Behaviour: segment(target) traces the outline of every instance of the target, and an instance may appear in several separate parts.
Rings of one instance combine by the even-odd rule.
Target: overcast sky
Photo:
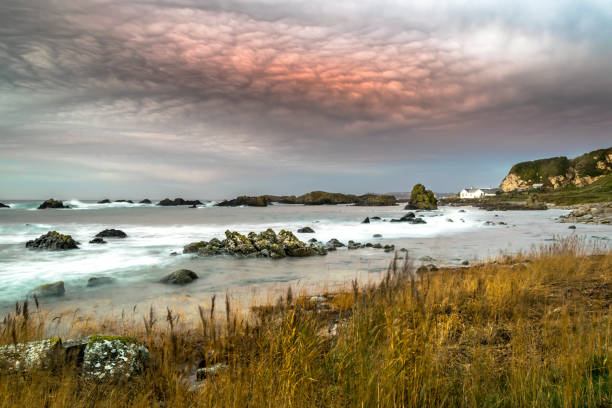
[[[514,162],[560,155],[572,156],[612,145],[612,4],[608,1],[383,1],[167,0],[163,1],[3,0],[0,4],[0,198],[129,198],[177,196],[188,198],[221,198],[244,194],[301,193],[316,189],[352,193],[406,191],[419,181],[438,192],[457,191],[466,185],[497,186]]]

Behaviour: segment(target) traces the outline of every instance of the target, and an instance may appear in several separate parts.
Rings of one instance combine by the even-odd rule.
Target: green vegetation
[[[548,178],[560,175],[565,175],[570,167],[570,160],[566,157],[554,157],[556,158],[543,159],[532,161],[527,161],[516,164],[511,168],[510,173],[518,176],[522,179],[532,184],[535,183],[549,183]]]
[[[431,190],[426,190],[425,186],[421,184],[416,184],[412,190],[410,199],[406,209],[418,209],[433,210],[437,209],[437,200],[434,194]]]
[[[106,331],[141,339],[151,352],[150,363],[142,375],[118,382],[91,381],[81,377],[73,370],[0,376],[0,407],[26,406],[41,407],[285,407],[393,407],[406,406],[451,407],[609,407],[612,403],[612,252],[587,256],[583,240],[557,241],[535,253],[499,257],[496,262],[459,269],[439,269],[417,275],[407,261],[402,267],[394,261],[381,283],[364,285],[354,282],[351,289],[314,298],[293,294],[290,289],[278,302],[254,308],[249,318],[233,311],[228,298],[221,314],[213,306],[199,308],[199,324],[169,310],[161,317],[151,309],[144,318],[137,314],[95,321],[79,317],[68,323],[66,336],[78,337]],[[53,315],[23,308],[0,323],[0,345],[38,339],[57,328]],[[207,368],[205,381],[193,382],[189,378],[198,366]]]
[[[588,203],[605,202],[612,201],[612,173],[589,185],[580,188],[572,185],[566,187],[562,189],[551,191],[547,191],[539,194],[540,200],[557,204],[558,205],[568,205]]]

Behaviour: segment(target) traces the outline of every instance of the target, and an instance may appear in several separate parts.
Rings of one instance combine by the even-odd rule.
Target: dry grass
[[[200,326],[187,326],[185,317],[168,310],[162,315],[153,311],[144,316],[121,319],[73,322],[71,329],[73,336],[100,332],[136,336],[146,342],[152,353],[152,363],[141,377],[118,385],[84,381],[69,368],[62,372],[0,377],[0,406],[65,407],[183,407],[187,406],[252,407],[356,407],[391,406],[607,407],[612,406],[612,252],[588,255],[580,240],[557,242],[540,250],[514,257],[501,257],[496,262],[458,270],[445,269],[417,278],[409,265],[392,264],[384,281],[361,288],[356,282],[344,293],[329,294],[324,304],[289,292],[275,304],[256,308],[250,318],[234,314],[230,302],[220,298],[199,309]],[[25,313],[22,306],[0,326],[0,344],[50,336],[50,318],[30,305]],[[223,364],[228,366],[198,385],[189,379],[196,365]]]

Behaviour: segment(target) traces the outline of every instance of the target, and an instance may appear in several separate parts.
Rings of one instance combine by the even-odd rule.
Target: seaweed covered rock
[[[416,184],[412,190],[410,199],[408,205],[404,208],[407,209],[434,210],[437,209],[437,200],[434,194],[431,190],[426,190],[425,186],[421,184]]]
[[[51,198],[50,198],[39,205],[38,209],[46,209],[50,208],[57,209],[57,208],[61,209],[70,208],[69,206],[65,206],[61,200],[55,200]]]
[[[324,255],[328,252],[323,245],[317,242],[305,243],[299,240],[292,232],[288,231],[282,230],[277,234],[271,228],[261,233],[250,232],[247,236],[234,231],[227,230],[225,233],[226,238],[222,241],[215,238],[209,241],[202,241],[190,243],[184,247],[183,253],[196,253],[200,256],[222,255],[223,254],[240,257],[256,257],[271,258],[275,259],[287,257],[300,257],[318,255]]]
[[[128,378],[143,371],[149,359],[149,352],[147,348],[137,340],[131,337],[94,335],[90,337],[84,350],[81,370],[83,377],[100,380],[115,380],[121,378]]]
[[[175,271],[168,275],[164,277],[160,280],[161,283],[165,283],[182,285],[190,283],[199,278],[197,274],[191,270],[185,269],[181,269],[176,271]]]
[[[239,206],[264,207],[268,205],[269,203],[266,196],[240,196],[236,198],[231,200],[226,200],[215,205],[218,206],[228,206],[232,207]]]
[[[31,240],[26,243],[26,248],[33,249],[56,250],[63,250],[78,249],[78,243],[69,235],[61,234],[55,231],[51,231],[45,234],[34,240]]]
[[[181,206],[185,205],[189,206],[196,205],[200,205],[204,204],[201,201],[197,200],[185,200],[181,198],[175,198],[173,201],[167,198],[162,200],[156,205],[161,206]]]
[[[365,195],[358,196],[355,202],[355,205],[360,206],[393,206],[397,204],[397,200],[395,196],[391,195],[373,194],[363,194]]]
[[[124,232],[120,230],[114,229],[107,229],[98,233],[95,237],[100,238],[126,238],[127,234]]]
[[[51,283],[43,284],[38,286],[33,290],[32,295],[39,298],[52,297],[62,297],[65,293],[64,281],[58,281]]]

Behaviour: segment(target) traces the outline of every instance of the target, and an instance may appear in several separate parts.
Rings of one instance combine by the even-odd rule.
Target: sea
[[[90,201],[72,200],[65,202],[71,209],[37,209],[42,200],[1,201],[11,206],[0,210],[0,312],[14,311],[15,303],[27,299],[37,285],[63,280],[67,291],[62,298],[39,299],[48,310],[79,310],[93,315],[141,311],[152,307],[194,310],[201,304],[210,304],[212,296],[231,298],[234,303],[245,309],[259,302],[273,301],[291,287],[294,294],[316,294],[357,281],[364,285],[379,280],[395,256],[416,267],[425,264],[462,267],[466,260],[471,264],[491,259],[502,254],[512,254],[533,249],[567,237],[576,236],[595,248],[608,249],[612,246],[612,226],[577,224],[574,230],[557,220],[568,210],[552,209],[541,211],[486,211],[470,207],[441,207],[437,210],[417,213],[427,224],[392,223],[391,219],[400,217],[407,212],[402,205],[382,207],[361,207],[349,205],[331,205],[313,206],[275,204],[267,207],[217,207],[210,201],[195,208],[122,203],[100,204]],[[325,256],[280,259],[238,258],[227,256],[202,257],[181,253],[184,245],[196,241],[224,238],[226,229],[243,233],[264,231],[268,228],[292,230],[303,242],[313,238],[325,242],[335,237],[346,244],[348,240],[395,245],[395,253],[369,248],[354,250],[340,249]],[[27,250],[24,243],[52,230],[71,235],[80,243],[80,249],[65,251]],[[184,287],[158,283],[162,277],[180,268],[192,269],[200,278]],[[109,228],[121,229],[129,236],[123,239],[106,238],[106,245],[88,243],[98,232]],[[96,287],[86,287],[90,277],[113,277],[113,283]],[[297,233],[298,228],[310,226],[315,233]],[[381,217],[366,224],[361,222],[367,217]]]

